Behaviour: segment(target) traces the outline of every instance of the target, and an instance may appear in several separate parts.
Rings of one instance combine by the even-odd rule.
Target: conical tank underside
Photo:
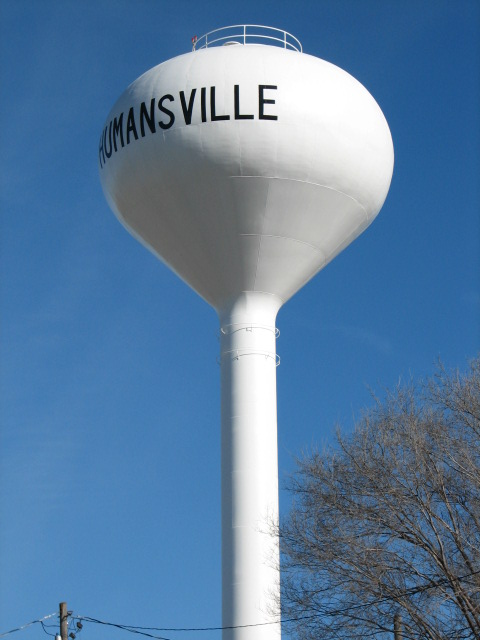
[[[393,148],[389,129],[381,110],[366,89],[346,72],[320,59],[297,52],[259,45],[240,45],[196,51],[170,60],[146,72],[125,91],[110,113],[101,136],[99,156],[102,185],[111,206],[125,226],[219,312],[246,291],[265,292],[277,296],[281,305],[371,223],[385,200],[393,169]]]

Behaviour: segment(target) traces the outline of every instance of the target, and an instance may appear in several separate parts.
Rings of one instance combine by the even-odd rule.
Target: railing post
[[[279,34],[283,33],[283,45],[284,49],[292,49],[302,53],[302,46],[296,37],[284,30],[272,27],[268,27],[261,25],[237,25],[216,29],[203,35],[193,43],[192,50],[195,51],[199,41],[204,41],[204,44],[197,47],[201,49],[211,46],[219,46],[221,42],[232,40],[239,43],[237,38],[242,38],[242,32],[235,31],[232,35],[223,36],[219,36],[220,33],[225,33],[226,29],[243,29],[243,44],[247,45],[247,38],[252,38],[252,42],[261,43],[267,41],[267,44],[271,44],[275,46],[281,46],[282,39]],[[247,32],[250,27],[253,33]],[[260,31],[255,33],[255,27]],[[208,41],[211,34],[212,38]],[[289,36],[291,41],[287,40]]]

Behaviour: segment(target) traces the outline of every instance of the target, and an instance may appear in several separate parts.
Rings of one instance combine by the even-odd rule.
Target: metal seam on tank
[[[339,243],[331,253],[332,256],[339,255],[335,253],[338,249],[338,248],[342,246],[342,244],[345,244],[345,249],[351,242],[352,240],[349,242],[346,241],[353,236],[353,232],[348,238]],[[369,225],[371,222],[365,210],[364,209],[365,219]],[[354,237],[359,237],[357,236],[361,234],[358,234]]]
[[[192,68],[195,59],[193,58],[191,58],[190,62],[187,67],[185,71],[185,89],[189,86],[189,82]]]
[[[323,256],[323,261],[321,265],[311,274],[304,279],[300,288],[301,288],[328,264],[327,256],[323,250],[308,243],[304,241],[289,237],[285,236],[279,236],[264,234],[266,238],[267,237],[271,237],[284,239],[293,241],[307,246],[315,251],[319,253]],[[275,294],[278,298],[282,300],[282,305],[287,301],[276,293]],[[260,234],[239,234],[242,236],[254,236]],[[252,290],[259,293],[269,293],[267,292],[261,292],[255,289]],[[342,244],[340,243],[335,250]],[[248,291],[242,291],[245,293]]]
[[[325,255],[325,251],[319,247],[305,241],[288,236],[284,236],[275,234],[269,234],[261,233],[257,234],[253,233],[242,233],[238,235],[242,236],[240,237],[248,236],[246,237],[257,236],[269,238],[276,238],[288,240],[291,240],[300,244],[306,245],[315,251],[317,251]]]
[[[255,273],[253,286],[253,290],[256,291],[256,286],[258,271],[258,266],[259,268],[261,250],[263,237],[263,231],[265,223],[266,214],[268,201],[268,197],[270,189],[270,184],[267,184],[268,188],[262,217],[261,229],[262,233],[260,234],[250,234],[253,235],[259,235],[260,239],[258,248],[256,264],[255,269]],[[242,235],[249,235],[247,234],[239,234]]]
[[[308,276],[303,280],[299,288],[297,288],[295,292],[289,296],[291,297],[302,288],[311,280],[315,277],[315,275],[321,271],[327,265],[329,261],[327,261],[326,256],[321,266],[316,269]]]
[[[277,176],[248,175],[238,175],[234,176],[232,175],[228,177],[232,179],[243,178],[250,178],[272,180],[280,180],[292,182],[296,182],[304,184],[308,184],[330,190],[340,194],[354,201],[364,212],[368,221],[369,217],[364,206],[357,199],[343,191],[330,186],[306,180],[297,179],[293,178],[285,178]]]
[[[300,288],[301,288],[318,273],[342,251],[343,249],[337,252],[338,248],[343,244],[345,249],[359,234],[358,233],[353,239],[351,233],[348,240],[344,240],[337,245],[330,255],[331,257],[327,260],[326,255],[322,265],[315,270],[308,278],[304,280]],[[368,215],[367,217],[365,213],[365,217],[368,223],[369,220]]]
[[[330,190],[340,194],[350,199],[358,205],[363,211],[365,220],[370,223],[373,219],[368,214],[364,206],[357,200],[344,192],[334,188],[323,185],[317,183],[294,179],[274,177],[254,176],[229,176],[232,178],[241,178],[245,177],[275,180],[285,180],[309,184]],[[264,235],[268,237],[275,237],[293,240],[311,247],[312,249],[317,250],[325,255],[325,253],[322,249],[304,241],[285,236],[277,236],[269,234],[239,234],[242,236],[249,236]],[[334,254],[337,249],[341,246],[342,242],[340,242],[332,252]],[[321,266],[316,273],[321,270]],[[326,256],[325,258],[325,265],[326,263]]]
[[[262,235],[260,234],[250,234],[259,237],[258,249],[257,254],[255,269],[255,272],[253,284],[253,291],[256,291],[256,284],[259,264],[260,260],[260,256],[262,243]],[[263,223],[265,216],[265,208],[262,223],[262,229],[263,227]]]

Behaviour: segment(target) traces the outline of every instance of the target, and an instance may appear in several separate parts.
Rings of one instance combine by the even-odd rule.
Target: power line
[[[171,640],[171,639],[161,636],[154,635],[142,630],[141,631],[142,627],[138,627],[103,621],[93,618],[86,616],[76,616],[74,619],[82,621],[109,626],[133,633],[152,638],[159,640]],[[154,630],[158,629],[145,627],[145,629]]]
[[[137,633],[141,633],[143,631],[156,631],[179,632],[189,632],[212,631],[230,630],[240,628],[258,627],[275,624],[279,624],[283,621],[281,619],[268,622],[241,625],[231,626],[207,627],[185,627],[163,628],[116,624],[99,620],[85,616],[79,616],[79,619],[88,622],[113,626],[129,631]],[[142,635],[150,635],[146,633]],[[159,637],[157,636],[149,636],[152,637]]]
[[[310,614],[287,618],[281,618],[277,620],[268,622],[242,625],[210,627],[151,627],[121,624],[104,621],[88,616],[72,616],[71,621],[82,621],[109,626],[159,640],[169,640],[171,639],[149,633],[147,631],[172,632],[190,632],[217,631],[265,626],[270,625],[316,618],[322,616],[333,616],[362,608],[366,608],[394,600],[399,597],[414,595],[451,582],[447,577],[439,580],[407,589],[393,596],[384,596],[366,603],[352,604],[340,609],[331,610],[327,609],[323,612],[317,612]],[[46,630],[51,625],[44,625],[43,621],[58,615],[58,613],[52,613],[40,619],[32,621],[14,629],[0,633],[0,638],[38,623],[42,625],[44,631],[50,635]],[[480,574],[480,569],[465,575],[456,577],[455,581],[463,581]]]
[[[54,633],[50,633],[48,630],[47,632],[47,628],[50,628],[49,625],[45,625],[43,621],[40,621],[40,623],[45,634],[54,637],[58,634]]]
[[[28,627],[38,623],[43,623],[44,620],[48,619],[57,615],[59,614],[55,613],[57,612],[50,614],[40,619],[31,621],[21,626],[2,633],[0,633],[0,637],[2,637],[18,631],[20,631]]]
[[[352,604],[340,609],[330,610],[327,609],[323,612],[319,612],[287,618],[281,618],[277,620],[261,623],[230,626],[206,627],[162,627],[151,627],[131,625],[124,625],[117,623],[110,623],[86,616],[78,616],[77,619],[92,623],[110,626],[161,640],[169,640],[169,639],[147,633],[147,631],[170,632],[191,632],[214,631],[230,630],[232,629],[257,627],[316,618],[322,616],[329,617],[338,615],[363,608],[366,608],[394,600],[399,597],[415,595],[436,587],[444,585],[450,582],[449,578],[444,578],[427,584],[421,585],[404,590],[395,597],[387,595],[372,601],[366,603]],[[463,581],[473,576],[480,574],[480,570],[461,576],[454,578],[458,581]]]

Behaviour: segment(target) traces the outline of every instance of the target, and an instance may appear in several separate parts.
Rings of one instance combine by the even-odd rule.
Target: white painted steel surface
[[[272,598],[278,597],[278,542],[267,534],[268,522],[278,517],[275,352],[275,315],[281,306],[371,223],[381,208],[389,188],[393,167],[393,148],[389,129],[382,112],[367,90],[346,72],[322,60],[290,50],[258,45],[206,48],[170,60],[146,72],[125,91],[108,116],[99,144],[100,178],[109,204],[125,226],[219,312],[221,331],[222,429],[222,558],[224,626],[258,624],[271,620],[269,609]],[[224,631],[224,640],[276,640],[281,632],[279,624]]]
[[[223,586],[222,615],[223,626],[239,626],[247,624],[261,624],[279,619],[271,615],[274,600],[279,596],[279,564],[278,541],[271,533],[271,526],[278,522],[278,494],[275,318],[282,301],[269,294],[250,292],[240,296],[231,307],[220,315],[221,337],[222,538],[222,582]],[[280,624],[223,631],[224,640],[277,640],[280,636]]]
[[[389,129],[377,104],[361,84],[336,66],[308,55],[279,48],[259,45],[236,46],[199,50],[174,58],[145,73],[128,88],[112,110],[106,124],[105,152],[113,148],[113,120],[123,114],[123,148],[118,134],[115,138],[117,148],[108,159],[100,151],[102,185],[111,206],[122,222],[210,304],[219,311],[244,291],[267,291],[286,301],[370,224],[382,205],[389,187],[393,164],[393,149]],[[140,107],[143,102],[148,110],[154,99],[154,134],[144,121],[144,137],[141,133]],[[190,125],[185,122],[180,97],[182,90],[187,108],[194,88]],[[127,143],[126,121],[131,108],[138,139],[131,132]],[[211,86],[215,91],[215,115],[231,119],[211,121]],[[254,116],[248,119],[235,119],[235,84],[238,88],[239,115]],[[161,129],[172,120],[157,107],[163,97],[162,106],[176,117],[169,129]],[[260,95],[261,87],[277,87],[263,90],[263,104],[263,115],[279,119],[260,119]],[[206,122],[202,122],[201,88],[205,88]]]

